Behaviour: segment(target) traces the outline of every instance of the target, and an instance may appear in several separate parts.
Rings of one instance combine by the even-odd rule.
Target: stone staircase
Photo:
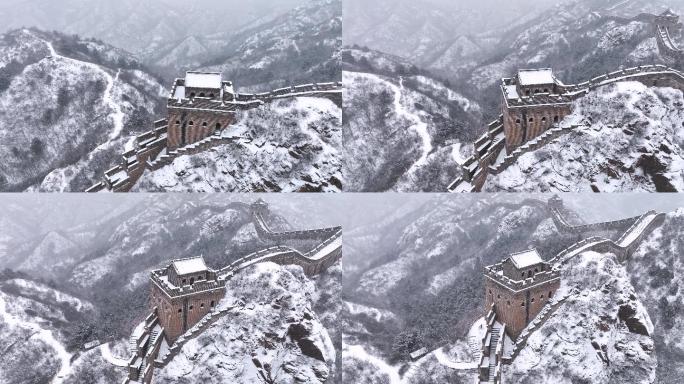
[[[474,336],[470,336],[468,342],[468,343],[471,353],[474,358],[474,360],[479,360],[481,356],[481,343],[479,339],[478,341],[478,338]]]
[[[496,378],[496,370],[497,360],[494,355],[493,351],[490,351],[489,368],[489,378],[488,382],[494,383]],[[491,333],[490,346],[496,349],[500,336],[500,328],[496,327],[493,327]]]

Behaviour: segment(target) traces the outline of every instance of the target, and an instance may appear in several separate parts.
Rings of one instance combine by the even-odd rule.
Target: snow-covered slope
[[[0,148],[0,190],[21,190],[31,186],[35,189],[54,191],[84,190],[105,169],[109,167],[132,134],[148,129],[158,103],[162,87],[154,78],[139,69],[140,65],[130,55],[98,42],[59,34],[23,29],[4,34],[0,40],[0,124],[7,128],[0,130],[0,138],[4,144]]]
[[[204,58],[204,69],[224,72],[224,77],[233,79],[240,88],[248,87],[252,89],[265,90],[303,83],[341,81],[340,51],[342,44],[342,0],[306,0],[304,4],[285,13],[267,22],[257,23],[224,38],[224,47],[215,50],[211,56]]]
[[[95,379],[89,382],[110,382],[123,379],[123,374],[109,367],[93,353],[86,353],[79,355],[71,343],[75,337],[74,332],[77,328],[73,324],[83,320],[94,309],[92,304],[37,282],[20,278],[3,279],[0,283],[0,335],[3,352],[3,363],[0,372],[0,382],[8,384],[34,382],[42,382],[59,384],[81,382],[89,377],[83,376],[84,370],[80,365],[80,359],[88,359],[92,365],[100,362],[100,375],[111,378],[112,381],[99,381]]]
[[[682,326],[684,326],[684,288],[684,275],[681,255],[684,249],[684,208],[667,215],[664,224],[659,228],[637,249],[627,267],[638,297],[647,309],[655,329],[653,337],[658,361],[657,371],[658,383],[667,384],[678,383],[684,375],[684,347],[682,335]]]
[[[287,192],[306,191],[339,192],[342,188],[341,156],[340,149],[342,145],[341,128],[342,110],[329,99],[303,97],[279,101],[242,113],[237,124],[229,128],[229,135],[239,138],[234,143],[219,146],[198,154],[178,157],[173,163],[155,171],[147,171],[134,187],[135,191],[186,191],[207,192],[260,191]]]
[[[590,191],[615,192],[638,191],[684,191],[684,99],[681,91],[670,88],[648,87],[638,82],[622,82],[600,88],[575,102],[573,113],[564,119],[563,124],[578,124],[578,128],[535,151],[524,154],[516,162],[499,175],[490,175],[485,184],[485,190],[492,191],[504,190],[513,191]]]
[[[370,56],[360,51],[352,50],[346,56],[355,62],[345,64],[361,70],[372,56],[374,60],[373,68],[363,69],[384,73],[344,72],[345,96],[344,142],[345,158],[345,191],[436,191],[445,190],[450,180],[458,176],[458,167],[444,167],[444,163],[452,163],[466,156],[461,144],[472,139],[465,127],[476,120],[480,113],[480,107],[438,81],[424,75],[395,73],[406,68],[400,63],[394,63],[386,56],[378,55]]]
[[[314,284],[305,276],[300,268],[283,268],[270,262],[251,267],[229,280],[226,287],[227,294],[219,306],[227,306],[240,301],[239,306],[198,337],[185,344],[181,352],[166,367],[155,372],[155,383],[190,383],[200,379],[207,383],[237,382],[254,384],[267,382],[280,383],[292,382],[323,383],[333,374],[336,351],[332,339],[313,309],[312,297],[315,292]]]
[[[561,277],[561,288],[554,294],[558,297],[577,289],[542,326],[530,336],[526,345],[510,366],[504,367],[504,380],[509,383],[574,383],[578,382],[605,383],[614,382],[653,383],[655,379],[657,362],[653,338],[654,328],[644,305],[637,297],[636,291],[630,282],[630,277],[623,265],[618,264],[613,255],[587,252],[580,255],[563,269]]]
[[[128,358],[128,338],[134,325],[148,314],[149,272],[176,258],[202,254],[210,267],[218,268],[257,250],[273,246],[274,242],[259,239],[253,224],[249,205],[254,199],[246,196],[204,195],[189,196],[162,194],[163,195],[109,197],[107,201],[122,199],[137,201],[110,216],[105,213],[118,210],[107,205],[92,208],[103,217],[97,220],[82,219],[57,231],[34,225],[35,236],[25,236],[21,230],[8,232],[7,248],[12,250],[12,257],[0,256],[4,268],[0,273],[0,351],[4,351],[0,373],[0,384],[16,384],[32,382],[120,384],[126,372],[120,363]],[[241,300],[247,303],[240,314],[229,314],[224,320],[225,329],[212,328],[209,333],[224,341],[237,337],[246,342],[231,353],[245,353],[236,359],[251,365],[250,351],[260,349],[264,364],[288,355],[280,375],[322,381],[339,375],[341,332],[337,324],[340,308],[341,267],[337,265],[314,278],[307,278],[300,267],[281,267],[270,263],[239,274],[230,283],[227,304]],[[24,211],[14,206],[11,212],[23,212],[23,222],[52,222],[55,216],[74,215],[76,200],[69,204],[50,203],[51,198],[47,196],[46,201]],[[310,212],[311,206],[302,205],[287,210],[294,220],[308,226],[307,217],[323,226],[335,225],[330,215]],[[287,219],[274,212],[267,215],[269,225],[278,230],[293,228]],[[283,244],[307,252],[312,244],[284,240]],[[29,195],[19,195],[16,205],[26,208],[35,202]],[[101,344],[112,340],[111,346],[96,345],[87,351],[82,350],[86,344],[97,340]],[[269,341],[282,342],[282,351],[274,352]],[[292,335],[286,340],[288,330],[293,323]],[[184,369],[180,364],[176,371]]]
[[[482,315],[483,287],[482,266],[498,262],[513,252],[535,247],[545,259],[578,240],[577,236],[558,231],[542,202],[505,194],[484,196],[463,196],[458,199],[434,198],[410,215],[411,220],[393,220],[374,227],[351,228],[345,232],[346,261],[361,267],[345,267],[345,308],[343,313],[345,376],[356,382],[422,383],[427,382],[472,382],[477,375],[472,368],[479,345],[469,339],[472,324]],[[575,290],[540,329],[532,333],[527,345],[511,365],[504,365],[504,380],[517,383],[609,383],[618,382],[653,383],[656,377],[662,383],[675,383],[682,370],[680,333],[681,303],[679,291],[681,270],[679,261],[682,218],[684,211],[667,214],[665,224],[647,237],[631,259],[620,264],[612,254],[585,253],[572,260],[562,271],[562,288],[554,298]],[[626,208],[619,208],[615,205],[602,205],[604,218],[625,217]],[[410,361],[408,354],[423,347],[432,352],[417,361]],[[609,230],[599,234],[615,240],[620,235],[617,230]],[[578,224],[584,220],[572,212],[567,212],[570,221]],[[368,242],[374,245],[375,254],[364,257]]]

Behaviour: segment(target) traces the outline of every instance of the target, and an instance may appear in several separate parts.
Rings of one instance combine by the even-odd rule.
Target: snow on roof
[[[184,275],[206,271],[208,269],[202,257],[193,258],[175,261],[173,262],[173,266],[176,270],[178,275]]]
[[[536,249],[529,250],[514,254],[511,255],[510,258],[513,263],[515,267],[519,269],[528,267],[537,264],[542,263],[543,261],[538,253]]]
[[[510,99],[518,99],[519,97],[516,86],[514,85],[505,85],[504,88],[505,93],[507,98]]]
[[[538,69],[534,70],[518,70],[518,78],[521,85],[530,85],[547,84],[551,84],[555,82],[552,69]]]
[[[174,94],[172,98],[177,99],[181,99],[185,98],[185,87],[183,86],[176,86]]]
[[[222,79],[221,73],[186,72],[185,87],[194,88],[202,88],[221,89]]]

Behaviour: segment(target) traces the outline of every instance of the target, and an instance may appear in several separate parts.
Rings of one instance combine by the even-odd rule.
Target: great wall
[[[651,211],[639,216],[618,220],[578,225],[572,225],[563,214],[563,201],[554,195],[545,206],[559,232],[579,236],[585,233],[607,231],[620,234],[616,240],[599,236],[588,237],[574,243],[544,262],[534,249],[515,254],[499,263],[485,267],[485,313],[482,320],[486,328],[479,339],[469,341],[472,357],[477,363],[450,362],[438,359],[445,367],[466,372],[477,372],[477,383],[486,384],[502,383],[501,377],[505,365],[511,364],[525,346],[529,337],[536,331],[570,298],[579,293],[578,287],[571,287],[561,295],[554,294],[560,287],[560,271],[577,255],[589,251],[614,254],[618,262],[627,262],[642,240],[665,221],[665,214]]]
[[[155,121],[153,129],[136,136],[132,143],[132,148],[124,152],[121,156],[119,164],[105,171],[103,180],[88,188],[85,192],[98,192],[102,191],[127,192],[131,190],[146,170],[155,171],[171,163],[180,156],[196,154],[224,144],[241,144],[244,138],[232,135],[227,128],[236,123],[237,112],[258,108],[267,103],[287,98],[304,97],[328,98],[341,107],[342,101],[342,82],[317,83],[293,86],[256,94],[234,92],[232,82],[222,81],[220,73],[188,72],[185,79],[176,79],[173,85],[167,101],[168,118]]]
[[[258,251],[243,257],[220,269],[214,271],[206,266],[202,258],[192,258],[175,260],[164,268],[153,271],[150,278],[152,288],[150,299],[151,313],[133,330],[129,343],[130,357],[126,365],[128,376],[122,384],[151,383],[156,369],[165,367],[182,349],[187,342],[198,336],[219,319],[246,304],[242,301],[219,308],[219,303],[225,295],[225,283],[242,270],[257,263],[272,262],[282,265],[297,265],[302,267],[306,275],[312,276],[322,272],[342,258],[342,228],[336,227],[297,231],[277,232],[268,227],[264,216],[269,212],[268,205],[260,199],[249,206],[257,234],[261,239],[278,242],[317,242],[314,247],[303,253],[289,246],[279,245]]]
[[[515,78],[503,79],[501,85],[503,114],[487,126],[486,132],[474,142],[474,154],[460,164],[461,176],[448,185],[447,191],[457,193],[482,191],[488,175],[498,175],[516,162],[523,154],[535,151],[561,136],[579,127],[561,121],[572,112],[573,102],[585,96],[588,92],[613,83],[625,81],[637,81],[649,86],[671,87],[684,92],[684,72],[664,65],[659,64],[633,67],[604,74],[578,84],[564,84],[555,77],[551,69],[520,70]],[[603,16],[608,18],[627,22],[633,20],[647,21],[653,23],[655,36],[660,54],[670,63],[681,63],[684,58],[684,52],[675,45],[671,37],[671,30],[681,29],[680,18],[669,10],[659,15],[641,14],[632,19],[626,19],[613,16]]]

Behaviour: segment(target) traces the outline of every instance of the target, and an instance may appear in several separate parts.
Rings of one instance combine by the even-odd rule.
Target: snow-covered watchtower
[[[511,255],[503,261],[497,264],[485,267],[485,313],[493,305],[498,321],[505,324],[510,337],[515,339],[526,326],[539,312],[560,286],[560,271],[543,261],[535,248]]]
[[[157,307],[157,315],[164,330],[169,344],[201,320],[208,312],[212,310],[225,295],[225,280],[218,277],[216,271],[207,267],[202,256],[176,260],[162,269],[153,271],[151,277],[151,307]]]
[[[506,147],[508,154],[516,148],[542,134],[552,126],[559,123],[563,118],[571,112],[571,105],[572,99],[564,95],[563,85],[554,75],[552,69],[548,68],[541,69],[520,69],[515,77],[502,79],[501,89],[503,98],[502,109]]]
[[[231,81],[223,81],[221,73],[213,72],[204,72],[188,71],[185,78],[176,79],[171,90],[167,103],[168,117],[168,131],[167,142],[169,150],[171,150],[197,142],[230,125],[235,122],[235,105],[230,103],[236,99]]]

